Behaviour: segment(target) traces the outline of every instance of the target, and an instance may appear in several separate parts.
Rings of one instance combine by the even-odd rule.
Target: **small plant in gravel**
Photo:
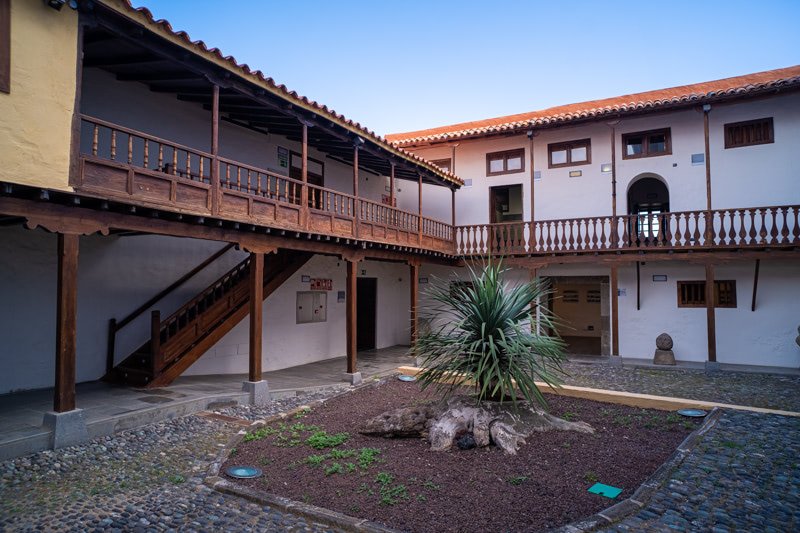
[[[627,416],[618,416],[611,422],[618,425],[629,425],[633,422],[632,421],[631,417]]]
[[[723,441],[719,444],[724,447],[732,449],[737,449],[742,448],[745,446],[741,444],[734,441]]]
[[[310,413],[311,413],[311,409],[304,409],[302,410],[297,412],[294,416],[296,418],[302,418],[306,416]]]
[[[380,492],[381,496],[380,505],[395,505],[400,498],[407,500],[409,499],[405,485],[398,485],[391,488],[391,484],[394,480],[394,476],[384,472],[379,472],[375,479],[375,482],[381,485]]]
[[[177,474],[169,477],[170,482],[177,485],[177,484],[181,484],[185,482],[185,478],[181,475]]]
[[[378,456],[381,452],[381,450],[377,448],[362,448],[358,457],[357,460],[359,467],[365,470],[370,466],[378,461]]]
[[[433,481],[429,480],[423,484],[423,487],[429,489],[437,491],[441,491],[441,486],[439,485],[434,484]]]
[[[312,455],[305,458],[302,462],[306,463],[313,467],[319,466],[327,459],[331,458],[331,454],[326,454],[322,455]]]
[[[279,431],[273,428],[269,427],[264,427],[246,435],[243,440],[246,442],[260,440],[267,437],[278,433]]]
[[[528,473],[526,475],[520,476],[511,477],[507,480],[510,484],[515,485],[520,485],[532,474]]]
[[[328,434],[327,431],[322,430],[314,432],[310,437],[306,438],[306,444],[314,448],[319,449],[332,448],[348,441],[350,437],[349,433],[337,433],[333,435]]]
[[[591,471],[586,471],[583,477],[584,479],[585,480],[589,482],[594,483],[598,481],[598,477],[597,474]]]
[[[343,473],[343,467],[338,463],[334,462],[330,467],[326,469],[326,476],[330,476],[330,475],[339,473]]]

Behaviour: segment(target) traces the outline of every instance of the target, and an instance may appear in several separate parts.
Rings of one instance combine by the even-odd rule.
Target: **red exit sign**
[[[331,291],[332,289],[332,279],[322,279],[310,278],[310,290]]]

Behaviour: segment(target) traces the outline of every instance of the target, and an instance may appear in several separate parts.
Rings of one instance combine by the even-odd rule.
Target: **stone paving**
[[[570,362],[562,365],[568,375],[563,384],[569,385],[626,392],[666,396],[796,412],[800,412],[800,376],[737,372],[723,372],[707,376],[703,370],[694,370],[670,368],[661,369],[634,367],[618,368],[603,364],[590,364]]]
[[[0,463],[0,531],[336,531],[325,524],[309,523],[305,519],[214,492],[202,485],[202,476],[221,447],[241,426],[194,415],[147,426],[100,439],[83,446],[40,453]],[[800,418],[728,410],[650,502],[639,512],[604,531],[800,531]],[[731,373],[710,376],[691,370],[625,368],[569,363],[564,367],[570,374],[567,384],[800,411],[800,377]],[[220,409],[215,412],[253,421],[335,393],[331,392],[277,400],[261,407],[239,406]]]

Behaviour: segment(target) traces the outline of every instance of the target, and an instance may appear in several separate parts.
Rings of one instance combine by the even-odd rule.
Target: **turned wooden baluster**
[[[144,168],[148,168],[149,160],[149,142],[146,138],[144,141],[143,162],[143,166]]]
[[[728,234],[728,238],[727,242],[729,245],[733,245],[737,244],[736,239],[737,234],[736,229],[736,224],[741,222],[738,210],[731,210],[730,213],[730,226]]]
[[[793,237],[791,242],[794,244],[796,243],[800,243],[800,226],[799,222],[800,222],[798,215],[800,210],[797,206],[793,208],[794,218],[792,235]]]
[[[115,160],[116,152],[116,130],[112,130],[111,133],[111,141],[110,156],[111,160]]]
[[[158,146],[159,146],[158,153],[158,169],[159,171],[163,171],[163,144],[159,143]]]
[[[770,230],[771,243],[774,244],[778,242],[778,237],[779,233],[778,226],[778,216],[780,212],[780,208],[771,208],[769,209],[771,216],[771,232]]]
[[[192,179],[191,174],[191,155],[188,151],[186,154],[186,177],[190,179]]]
[[[694,218],[694,228],[695,230],[693,236],[694,241],[693,242],[693,246],[701,246],[700,218],[701,214],[699,213],[694,213],[689,216]]]
[[[199,179],[200,183],[205,181],[204,176],[204,159],[201,155],[199,158]]]
[[[761,222],[759,232],[759,244],[766,244],[766,236],[768,235],[766,221],[766,216],[769,209],[760,209],[761,218]]]
[[[133,149],[133,136],[129,134],[128,136],[127,157],[127,161],[128,165],[132,165]]]
[[[236,166],[236,186],[238,191],[241,191],[241,167]]]
[[[173,175],[177,175],[177,162],[178,150],[175,148],[173,148],[173,156],[172,169],[172,173]]]
[[[97,156],[98,150],[98,132],[99,126],[96,124],[94,124],[93,129],[92,153],[93,156]]]
[[[780,232],[781,238],[779,242],[784,244],[789,242],[788,235],[789,235],[788,220],[788,214],[789,210],[788,206],[783,208],[778,208],[778,210],[781,214],[783,223]]]

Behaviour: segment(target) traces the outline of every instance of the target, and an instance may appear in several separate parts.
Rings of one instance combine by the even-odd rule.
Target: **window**
[[[442,169],[442,170],[451,172],[452,170],[451,159],[447,158],[449,159],[433,160],[429,161],[435,165]]]
[[[10,1],[4,0],[0,0],[0,92],[10,93]]]
[[[630,159],[668,155],[672,154],[670,128],[641,132],[622,134],[623,154],[623,159]]]
[[[548,146],[548,168],[556,168],[570,166],[589,164],[591,163],[591,158],[590,139],[584,139],[569,142],[550,144]]]
[[[725,124],[724,128],[725,132],[725,149],[756,145],[774,143],[773,117],[735,123]]]
[[[677,281],[678,297],[678,307],[695,308],[706,306],[705,291],[705,281]],[[714,280],[714,306],[718,308],[736,308],[736,284],[735,280]]]
[[[517,149],[502,152],[488,153],[486,157],[487,175],[496,175],[523,172],[525,168],[524,161],[524,149]]]

